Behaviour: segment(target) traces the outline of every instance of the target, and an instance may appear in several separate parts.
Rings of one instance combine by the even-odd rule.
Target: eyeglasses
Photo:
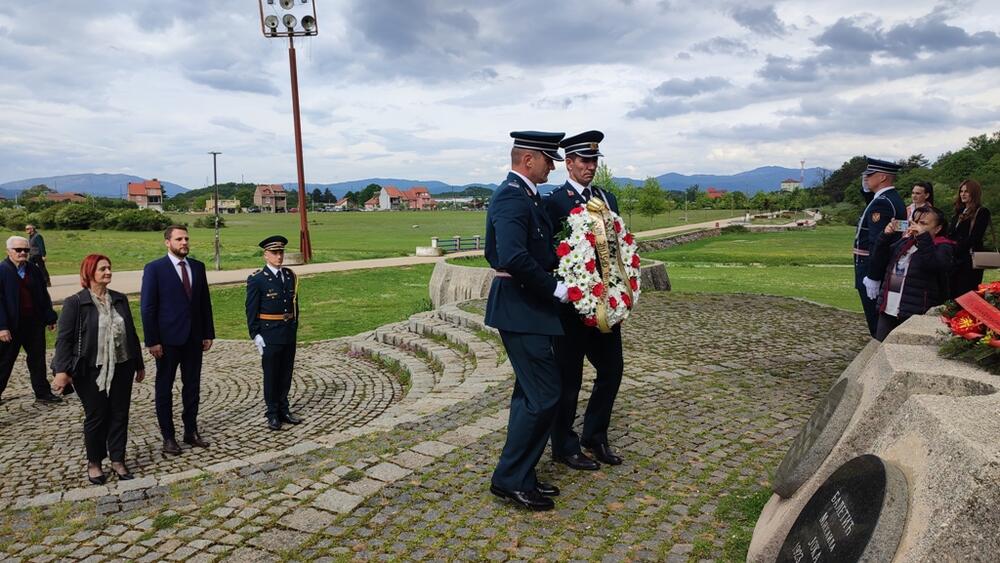
[[[12,248],[11,251],[18,253],[27,253],[31,252],[29,248]]]

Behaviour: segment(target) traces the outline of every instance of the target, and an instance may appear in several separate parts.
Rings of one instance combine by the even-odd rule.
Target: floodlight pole
[[[306,204],[306,187],[305,183],[299,102],[296,57],[293,37],[289,35],[289,59],[291,79],[291,86],[296,158],[298,182],[298,203],[300,222],[300,249],[304,263],[310,263],[312,255],[310,238],[308,228]]]
[[[214,254],[215,268],[217,271],[221,270],[220,241],[220,221],[219,192],[217,178],[217,156],[223,153],[216,151],[209,152],[213,157],[213,174],[214,196],[214,211],[215,215],[214,224],[215,229],[214,246]]]

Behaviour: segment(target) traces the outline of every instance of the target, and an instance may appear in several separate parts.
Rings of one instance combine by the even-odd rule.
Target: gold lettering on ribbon
[[[608,301],[610,293],[609,280],[610,276],[609,271],[612,266],[609,244],[609,237],[616,246],[617,267],[631,301],[633,298],[632,289],[622,261],[619,242],[615,231],[606,229],[607,222],[610,217],[609,210],[604,201],[594,196],[587,202],[586,207],[594,222],[593,231],[595,238],[595,249],[601,265],[600,271],[604,290],[599,298],[596,317],[598,329],[603,333],[610,333],[613,329],[608,324]]]

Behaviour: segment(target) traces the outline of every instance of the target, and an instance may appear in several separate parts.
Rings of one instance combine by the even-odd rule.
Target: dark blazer
[[[989,208],[979,207],[973,216],[961,220],[961,214],[957,214],[953,217],[948,235],[956,244],[956,258],[961,262],[971,262],[971,252],[987,250],[984,242],[987,232],[991,226],[991,214]],[[993,242],[991,238],[989,248],[993,249]]]
[[[563,223],[571,210],[585,203],[582,197],[570,183],[566,183],[551,192],[543,199],[546,210],[554,229],[558,234],[563,228]],[[617,201],[613,193],[591,185],[592,194],[606,202],[613,212],[619,213]]]
[[[906,206],[901,197],[895,188],[888,188],[871,199],[862,216],[859,220],[859,228],[854,243],[854,248],[863,251],[871,252],[875,247],[879,237],[892,219],[906,220]],[[882,279],[884,268],[873,267],[871,260],[856,260],[857,277],[867,277],[872,280],[878,281]],[[858,278],[856,285],[859,289],[863,288]]]
[[[251,340],[258,334],[262,335],[266,344],[295,344],[298,322],[298,304],[295,298],[296,286],[296,277],[290,268],[281,268],[283,282],[278,279],[267,266],[248,276],[245,308],[249,333]],[[289,320],[273,321],[260,319],[259,314],[290,314],[295,316]]]
[[[189,257],[185,259],[189,266],[193,296],[188,299],[177,271],[169,257],[165,256],[147,264],[144,269],[141,286],[140,308],[146,346],[162,345],[179,346],[191,340],[199,341],[215,339],[214,323],[208,283],[204,264]]]
[[[553,227],[542,206],[540,197],[532,197],[528,187],[518,175],[512,172],[494,193],[487,212],[485,244],[485,257],[493,269],[507,273],[511,277],[496,277],[492,283],[487,303],[485,322],[488,326],[511,332],[551,335],[563,334],[556,307],[558,301],[553,295],[557,282],[552,272],[559,263],[552,244]]]
[[[915,245],[917,249],[910,259],[903,286],[897,318],[901,321],[913,315],[925,314],[931,307],[939,306],[948,298],[949,276],[953,263],[954,242],[944,237],[933,238],[929,233],[922,233],[914,238],[902,238],[901,233],[896,232],[890,235],[881,234],[872,253],[872,267],[881,269],[884,274],[878,302],[880,312],[885,310],[889,286],[886,282],[892,269],[903,256]]]
[[[98,324],[99,315],[89,290],[84,289],[64,300],[62,314],[59,320],[55,351],[51,366],[53,373],[68,372],[74,377],[80,375],[73,372],[77,359],[76,354],[79,345],[81,352],[81,357],[86,359],[86,367],[96,367]],[[134,321],[126,296],[116,291],[108,290],[111,305],[123,319],[125,323],[127,345],[132,359],[136,361],[136,369],[144,369],[144,362]],[[77,344],[80,337],[81,343]]]
[[[6,258],[0,264],[0,322],[0,330],[6,330],[17,331],[19,320],[20,293],[19,286],[20,279],[17,272],[17,268],[10,259]],[[46,325],[54,325],[57,320],[57,315],[53,308],[51,300],[46,287],[46,280],[40,269],[30,262],[26,262],[25,266],[34,308]]]

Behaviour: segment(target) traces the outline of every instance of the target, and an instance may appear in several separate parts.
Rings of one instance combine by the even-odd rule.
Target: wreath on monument
[[[594,326],[606,334],[628,317],[640,294],[640,261],[634,236],[625,228],[624,221],[599,198],[592,198],[586,205],[573,208],[566,220],[567,233],[555,248],[560,263],[556,272],[568,287],[568,298],[587,326]]]
[[[993,282],[989,284],[981,284],[977,290],[971,291],[942,305],[941,319],[948,327],[945,332],[949,337],[941,346],[939,350],[940,355],[973,363],[995,374],[1000,374],[1000,282]]]

